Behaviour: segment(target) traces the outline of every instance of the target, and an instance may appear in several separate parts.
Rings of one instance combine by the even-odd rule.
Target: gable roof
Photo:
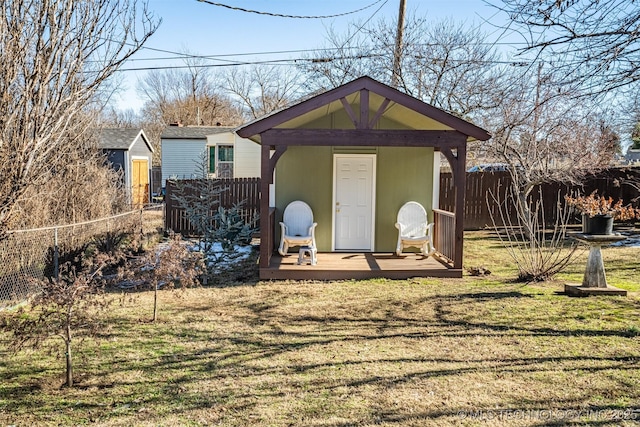
[[[368,91],[370,107],[375,111],[380,108],[382,115],[411,129],[420,130],[434,129],[443,130],[454,130],[466,135],[468,140],[488,140],[490,136],[487,131],[471,123],[457,117],[367,76],[364,76],[336,88],[312,97],[295,105],[241,126],[236,131],[239,136],[260,142],[260,134],[272,128],[296,128],[323,116],[345,108],[342,99],[346,99],[350,103],[359,103],[360,91]]]
[[[221,126],[210,127],[204,126],[169,126],[164,129],[160,139],[207,139],[208,135],[234,131],[235,127]]]
[[[140,136],[151,152],[155,152],[142,128],[105,128],[100,130],[99,148],[110,150],[130,150],[137,139]]]

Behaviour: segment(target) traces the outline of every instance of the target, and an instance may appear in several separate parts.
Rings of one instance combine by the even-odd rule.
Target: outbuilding
[[[462,277],[463,224],[466,152],[467,141],[487,140],[490,136],[485,130],[369,77],[365,76],[238,128],[238,136],[251,139],[261,145],[261,162],[260,277],[264,279],[340,279],[377,277],[404,278],[420,276]],[[282,257],[273,253],[279,241],[277,225],[286,206],[294,200],[302,200],[312,208],[316,223],[317,265],[297,265],[294,257]],[[399,208],[408,201],[417,201],[427,209],[430,221],[434,222],[435,257],[412,255],[400,257],[393,254],[398,236],[394,226]],[[453,213],[438,209],[440,153],[449,161],[456,190],[456,205]]]
[[[136,208],[150,202],[151,175],[153,148],[143,129],[139,128],[106,128],[101,130],[99,146],[107,155],[108,162],[112,168],[122,172],[123,186],[126,190],[129,203]]]

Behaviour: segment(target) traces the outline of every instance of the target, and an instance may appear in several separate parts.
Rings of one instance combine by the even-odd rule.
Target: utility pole
[[[401,63],[402,49],[406,4],[406,0],[400,0],[397,31],[392,74],[391,85],[392,87],[397,88],[400,79],[401,69]]]

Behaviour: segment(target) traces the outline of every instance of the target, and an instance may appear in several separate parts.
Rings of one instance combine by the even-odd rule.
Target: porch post
[[[456,161],[454,166],[453,164],[454,184],[456,190],[455,217],[455,238],[454,263],[454,268],[459,269],[463,269],[463,258],[464,226],[465,198],[466,188],[466,139],[457,146]]]
[[[270,154],[270,146],[263,140],[261,144],[261,178],[260,189],[261,193],[260,206],[260,249],[259,268],[268,268],[270,261],[274,231],[270,225],[269,205],[270,195],[270,186],[273,176],[273,170],[271,169]]]
[[[450,147],[443,147],[441,150],[449,162],[452,169],[453,181],[455,196],[455,207],[454,211],[455,217],[453,267],[456,269],[462,269],[463,265],[464,220],[466,185],[466,136],[461,134],[460,141],[453,145],[456,151],[455,155]]]

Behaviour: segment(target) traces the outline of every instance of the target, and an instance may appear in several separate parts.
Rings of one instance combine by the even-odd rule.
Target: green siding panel
[[[431,220],[433,216],[431,211],[433,191],[433,148],[409,147],[379,147],[377,164],[376,211],[376,251],[394,251],[397,243],[397,230],[395,226],[398,211],[405,202],[413,200],[423,204]]]
[[[316,243],[319,251],[331,251],[332,207],[332,154],[331,147],[308,147],[290,146],[278,161],[276,171],[276,206],[277,210],[276,225],[277,243],[280,238],[280,229],[278,222],[282,220],[283,211],[289,203],[295,200],[301,200],[309,204],[314,214],[314,220],[319,224],[316,228]]]
[[[376,186],[375,251],[394,252],[397,239],[396,218],[398,210],[405,202],[413,200],[423,204],[432,219],[433,171],[433,148],[406,147],[377,147]],[[333,176],[333,147],[308,147],[290,146],[278,162],[276,170],[276,194],[277,222],[281,221],[284,209],[291,201],[302,200],[310,205],[314,213],[314,218],[318,225],[316,229],[316,238],[318,250],[327,252],[331,250],[332,232]],[[345,153],[348,149],[341,148],[339,153]],[[354,154],[362,151],[355,147]],[[277,239],[279,239],[279,227],[277,227]]]
[[[317,129],[354,129],[354,125],[345,110],[339,110],[335,112],[301,125],[300,128]],[[392,129],[396,130],[411,129],[384,116],[383,115],[374,126],[375,129]],[[360,104],[353,104],[352,108],[357,115],[360,108]],[[369,117],[373,118],[376,112],[373,110],[369,110]]]

